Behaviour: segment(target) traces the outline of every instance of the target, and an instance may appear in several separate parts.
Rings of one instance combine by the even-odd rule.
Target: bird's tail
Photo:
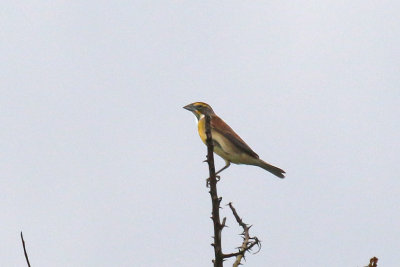
[[[284,178],[285,171],[266,162],[260,159],[259,160],[256,164],[253,164],[257,166],[258,166],[266,170],[280,178]]]

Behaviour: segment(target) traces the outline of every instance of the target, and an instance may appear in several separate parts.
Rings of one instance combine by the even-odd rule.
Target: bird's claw
[[[209,188],[210,184],[210,180],[211,178],[210,177],[206,179],[206,187]],[[214,176],[216,177],[216,181],[219,182],[220,180],[220,176],[218,175]]]

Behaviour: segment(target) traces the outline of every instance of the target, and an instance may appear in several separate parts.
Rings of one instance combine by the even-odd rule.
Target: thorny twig
[[[239,251],[235,253],[225,254],[223,254],[224,259],[232,257],[236,257],[236,259],[233,265],[233,267],[238,267],[241,263],[241,261],[244,257],[246,252],[251,251],[253,247],[257,245],[258,247],[258,251],[253,254],[255,254],[259,252],[261,248],[261,241],[256,237],[250,237],[249,233],[249,229],[252,227],[244,223],[233,206],[231,202],[228,205],[232,211],[233,214],[235,218],[238,223],[243,229],[243,241],[241,247],[239,247]]]

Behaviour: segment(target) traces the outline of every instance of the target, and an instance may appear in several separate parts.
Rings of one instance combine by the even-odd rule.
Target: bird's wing
[[[222,135],[226,138],[234,145],[247,154],[253,157],[258,159],[259,157],[234,131],[230,126],[225,123],[222,119],[217,116],[212,116],[211,122],[211,126],[214,131],[216,131]]]

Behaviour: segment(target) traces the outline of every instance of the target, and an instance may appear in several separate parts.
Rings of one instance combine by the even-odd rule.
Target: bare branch
[[[26,250],[25,243],[22,232],[22,230],[20,234],[21,237],[23,248],[26,261],[28,265],[28,267],[31,267],[28,257]]]
[[[233,206],[231,202],[228,204],[235,218],[238,223],[243,229],[243,241],[241,247],[239,247],[239,251],[235,253],[223,254],[224,259],[232,257],[236,257],[236,259],[233,265],[233,267],[238,267],[241,263],[241,261],[244,257],[246,252],[251,251],[252,248],[256,245],[258,246],[259,250],[253,254],[258,253],[261,248],[261,244],[260,240],[256,237],[250,237],[249,233],[249,229],[252,227],[244,223]]]
[[[223,228],[225,224],[226,219],[224,217],[223,223],[221,224],[219,212],[220,207],[221,197],[218,197],[217,188],[217,177],[216,177],[214,160],[213,151],[213,145],[211,131],[210,121],[211,119],[209,115],[205,115],[205,126],[207,150],[207,160],[209,167],[209,182],[210,190],[209,192],[211,197],[212,203],[212,217],[214,228],[214,241],[212,245],[214,248],[215,259],[213,261],[215,267],[222,267],[224,258],[223,257],[221,241],[221,233]]]

